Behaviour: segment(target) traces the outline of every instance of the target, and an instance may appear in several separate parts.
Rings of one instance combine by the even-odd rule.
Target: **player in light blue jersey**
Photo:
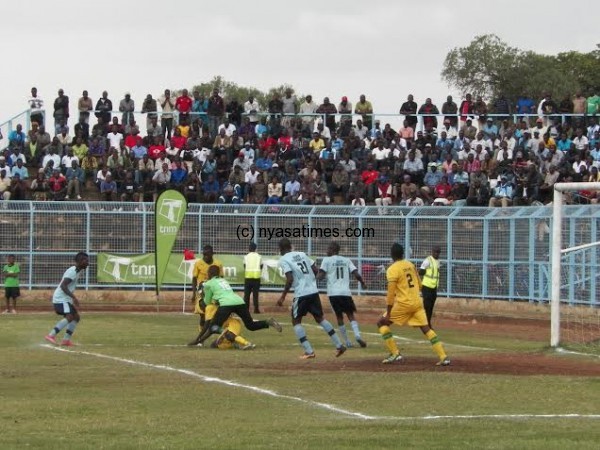
[[[340,245],[336,242],[331,242],[327,251],[327,256],[322,261],[317,278],[320,279],[327,277],[327,292],[330,303],[337,319],[339,333],[345,341],[347,347],[351,347],[352,345],[348,338],[343,315],[346,314],[350,323],[357,343],[363,348],[367,346],[366,342],[361,338],[358,322],[355,319],[354,315],[356,308],[350,288],[350,277],[352,276],[358,280],[363,288],[367,288],[365,282],[355,266],[350,259],[339,255]]]
[[[324,317],[315,276],[317,269],[315,263],[302,252],[293,251],[289,238],[280,239],[279,246],[281,257],[279,261],[279,265],[286,277],[286,281],[283,293],[277,302],[277,306],[282,306],[290,289],[294,288],[294,298],[292,306],[292,322],[295,333],[305,351],[301,359],[310,359],[315,358],[315,353],[306,336],[305,330],[301,323],[304,316],[310,313],[316,321],[330,337],[336,349],[336,357],[340,356],[346,351],[346,347],[342,344],[333,327]]]
[[[66,327],[66,332],[60,345],[67,346],[73,346],[71,339],[72,335],[80,320],[80,316],[77,309],[80,308],[80,303],[74,292],[77,286],[77,282],[80,275],[89,266],[89,258],[86,253],[80,252],[75,257],[75,265],[68,268],[65,272],[59,285],[54,292],[52,301],[56,314],[64,316],[55,326],[45,338],[49,342],[57,345],[56,336],[61,330]]]

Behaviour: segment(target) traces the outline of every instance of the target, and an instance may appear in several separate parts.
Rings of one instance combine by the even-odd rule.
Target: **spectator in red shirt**
[[[463,170],[469,174],[470,175],[476,171],[481,169],[481,163],[479,159],[474,157],[476,156],[472,153],[469,153],[466,160],[464,161],[463,166]]]
[[[378,210],[379,215],[385,214],[385,209],[384,207],[392,205],[393,200],[392,196],[392,192],[393,188],[387,177],[381,176],[378,181],[377,186],[377,197],[375,200],[375,204],[379,207]]]
[[[67,181],[64,175],[60,174],[60,169],[54,168],[52,176],[48,180],[48,185],[50,189],[50,200],[57,201],[65,200],[64,199],[66,193],[67,185]]]
[[[379,172],[373,169],[373,163],[368,163],[366,168],[361,174],[361,178],[366,188],[367,201],[373,201],[375,197],[376,184],[375,184],[379,176]]]
[[[133,133],[126,136],[124,142],[126,147],[131,150],[131,149],[137,145],[141,145],[142,141],[142,137],[139,134],[139,130],[133,130]]]
[[[154,139],[154,144],[152,145],[148,148],[148,152],[149,158],[153,160],[154,161],[160,157],[161,153],[165,152],[166,150],[165,146],[164,146],[162,137],[157,135]]]
[[[172,145],[176,148],[180,150],[184,149],[187,139],[181,135],[180,129],[176,128],[174,132],[174,135],[170,141]]]
[[[183,89],[182,93],[176,100],[175,106],[176,110],[180,113],[180,118],[185,118],[187,119],[190,112],[192,108],[193,102],[192,98],[188,94],[188,89]]]
[[[277,141],[281,148],[290,148],[292,144],[292,138],[288,135],[288,131],[284,128],[282,131],[278,141]]]
[[[471,94],[466,94],[465,100],[462,101],[460,106],[459,111],[461,115],[460,119],[463,124],[469,119],[469,115],[473,114],[473,103]]]
[[[445,174],[441,179],[440,183],[438,183],[435,187],[434,193],[435,199],[433,203],[434,206],[443,206],[451,204],[449,198],[452,188],[448,182],[448,178]]]

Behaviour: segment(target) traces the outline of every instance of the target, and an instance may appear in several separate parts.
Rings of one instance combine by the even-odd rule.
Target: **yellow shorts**
[[[205,313],[204,309],[200,306],[200,302],[203,298],[203,294],[201,290],[197,292],[195,297],[193,301],[194,301],[194,314],[203,314]]]
[[[242,323],[240,319],[234,317],[230,317],[223,325],[224,332],[229,331],[233,333],[237,336],[239,336],[241,332],[242,328]],[[233,343],[225,339],[218,346],[219,349],[229,349],[233,347]]]
[[[209,304],[211,305],[207,305],[204,312],[205,316],[205,320],[208,321],[212,319],[216,313],[217,309],[218,311],[218,306],[213,304]]]
[[[428,325],[426,314],[422,304],[412,305],[400,305],[396,303],[392,308],[389,320],[395,324],[401,326],[407,324],[410,326],[424,326]]]

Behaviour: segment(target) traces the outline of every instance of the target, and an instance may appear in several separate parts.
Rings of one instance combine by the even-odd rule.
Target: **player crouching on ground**
[[[439,358],[437,365],[444,366],[450,365],[450,360],[446,354],[442,344],[437,335],[429,326],[421,297],[420,299],[421,285],[420,278],[414,265],[409,261],[404,259],[404,249],[402,245],[394,243],[391,248],[391,256],[394,262],[387,270],[386,274],[387,280],[387,311],[377,323],[379,331],[390,354],[387,358],[381,361],[385,364],[402,361],[403,357],[397,347],[390,328],[390,324],[402,325],[407,324],[414,327],[419,327],[430,342],[433,350]]]
[[[211,344],[210,348],[217,348],[223,350],[234,348],[244,350],[253,350],[256,346],[241,336],[242,322],[239,318],[231,316],[223,325],[224,330],[218,338]]]
[[[209,280],[204,283],[204,297],[202,301],[204,309],[208,311],[206,305],[214,304],[218,306],[216,312],[210,321],[210,325],[198,335],[194,342],[197,344],[201,344],[213,334],[223,332],[223,326],[233,313],[239,316],[248,330],[253,331],[272,327],[281,333],[282,327],[274,318],[269,318],[268,320],[254,321],[243,299],[235,293],[227,281],[220,276],[220,268],[216,266],[210,266],[208,269],[208,276]],[[233,334],[230,330],[229,338]]]

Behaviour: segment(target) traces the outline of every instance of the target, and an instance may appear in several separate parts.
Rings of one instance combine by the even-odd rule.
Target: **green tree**
[[[495,35],[489,34],[475,37],[468,46],[452,49],[447,55],[443,65],[441,76],[449,85],[459,89],[463,95],[468,92],[490,99],[497,98],[501,93],[514,102],[522,94],[527,94],[535,98],[540,98],[547,92],[551,93],[556,100],[580,91],[585,95],[600,92],[600,47],[586,54],[574,51],[551,55],[544,55],[511,47]]]
[[[267,91],[262,91],[257,88],[248,86],[241,86],[234,82],[226,80],[221,76],[215,76],[212,80],[194,85],[190,92],[197,90],[204,94],[208,97],[212,92],[214,88],[218,88],[226,102],[234,99],[243,104],[251,95],[256,99],[263,110],[267,109],[268,102],[274,93],[278,93],[282,97],[287,89],[294,91],[293,85],[285,84],[271,88]]]
[[[518,59],[519,53],[518,49],[510,47],[497,36],[492,34],[475,37],[471,43],[466,47],[452,49],[447,55],[443,65],[442,77],[448,84],[457,88],[464,94],[468,92],[475,96],[480,95],[486,98],[494,97],[508,81],[507,77]]]

